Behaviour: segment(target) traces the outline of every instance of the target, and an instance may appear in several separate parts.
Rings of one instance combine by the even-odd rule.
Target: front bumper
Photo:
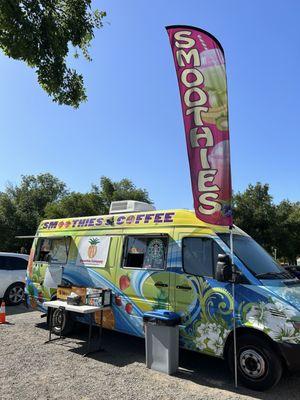
[[[300,370],[300,344],[281,343],[277,343],[281,355],[285,361],[288,369],[291,372],[299,372]]]

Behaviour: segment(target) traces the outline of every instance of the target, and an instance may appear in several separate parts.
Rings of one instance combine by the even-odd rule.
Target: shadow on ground
[[[256,392],[241,387],[234,389],[233,379],[224,360],[219,359],[203,355],[189,351],[180,350],[180,362],[179,369],[175,376],[181,379],[187,380],[196,384],[208,387],[226,390],[230,392],[255,398],[265,400],[273,400],[275,391],[276,391],[276,398],[280,397],[289,399],[288,394],[292,386],[294,392],[300,393],[300,376],[285,376],[276,387],[266,392]],[[145,343],[143,339],[113,331],[109,331],[104,329],[102,343],[105,351],[92,354],[88,357],[116,366],[121,367],[134,363],[145,363]],[[61,341],[55,341],[56,344],[66,347],[66,351],[70,351],[82,356],[86,350],[86,341],[88,333],[86,325],[78,324],[73,334]],[[47,330],[46,322],[37,324],[37,327]]]
[[[28,309],[22,304],[21,304],[17,306],[12,306],[6,305],[6,315],[9,316],[26,313],[34,311],[33,309]]]

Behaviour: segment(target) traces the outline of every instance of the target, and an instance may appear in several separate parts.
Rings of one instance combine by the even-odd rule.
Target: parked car
[[[8,304],[13,305],[17,305],[21,303],[23,298],[25,284],[25,280],[26,272],[28,261],[29,256],[25,254],[12,253],[0,252],[0,298],[3,298]]]

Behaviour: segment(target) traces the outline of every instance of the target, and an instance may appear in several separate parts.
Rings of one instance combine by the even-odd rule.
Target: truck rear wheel
[[[73,331],[74,325],[74,321],[72,318],[71,313],[67,311],[63,313],[62,311],[58,309],[54,309],[51,315],[52,320],[51,322],[52,332],[57,335],[65,335],[69,334]],[[50,327],[50,320],[49,313],[48,311],[47,318],[47,322],[49,329]]]
[[[247,334],[237,338],[237,357],[238,381],[247,387],[253,390],[262,391],[266,390],[276,385],[279,381],[282,375],[282,362],[268,341],[254,334]],[[228,360],[231,371],[234,373],[234,357],[233,340],[228,348]]]

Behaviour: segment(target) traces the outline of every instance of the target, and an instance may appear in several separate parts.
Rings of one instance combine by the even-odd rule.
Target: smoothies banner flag
[[[195,211],[198,218],[207,223],[232,226],[231,198],[232,194],[231,182],[228,113],[226,75],[224,53],[221,45],[212,35],[198,28],[186,26],[168,26],[167,30],[171,44],[178,80],[181,99],[187,146]]]

